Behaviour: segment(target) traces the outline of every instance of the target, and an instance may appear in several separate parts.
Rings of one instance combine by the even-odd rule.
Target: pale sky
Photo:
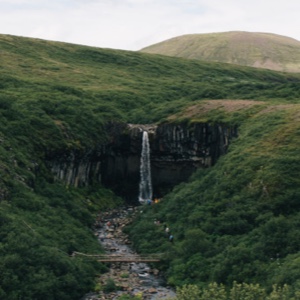
[[[300,0],[0,0],[0,33],[28,37],[79,44],[104,48],[109,48],[129,50],[139,50],[144,47],[178,36],[188,34],[233,31],[268,32],[288,36],[300,41]]]

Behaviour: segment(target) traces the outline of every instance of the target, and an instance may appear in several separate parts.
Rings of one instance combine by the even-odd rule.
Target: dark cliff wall
[[[142,142],[142,130],[147,130],[149,134],[151,153],[151,168],[154,197],[160,197],[177,184],[185,180],[198,168],[210,167],[216,162],[219,156],[226,153],[231,138],[237,137],[237,128],[216,124],[197,123],[192,125],[180,124],[163,124],[158,126],[144,125],[129,125],[112,123],[107,126],[108,139],[106,143],[98,146],[97,149],[91,149],[84,151],[72,151],[66,152],[62,155],[53,155],[49,161],[50,166],[55,178],[65,181],[68,185],[81,186],[89,185],[93,182],[100,182],[105,186],[112,189],[118,194],[131,202],[137,201],[139,182],[140,158]]]
[[[237,129],[223,125],[218,124],[212,125],[204,123],[197,123],[189,126],[184,124],[179,125],[169,124],[165,124],[158,127],[151,143],[151,159],[154,191],[159,194],[167,191],[175,185],[181,182],[186,181],[191,174],[198,168],[203,168],[212,166],[217,160],[219,156],[226,153],[230,139],[237,136]]]

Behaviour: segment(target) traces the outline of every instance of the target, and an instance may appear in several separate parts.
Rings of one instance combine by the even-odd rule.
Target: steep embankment
[[[144,48],[140,51],[147,53],[158,54],[207,61],[222,62],[234,64],[281,71],[292,72],[300,72],[300,41],[287,37],[269,33],[247,32],[232,31],[232,32],[201,34],[193,34],[176,37]]]
[[[214,167],[196,172],[187,183],[179,185],[158,204],[146,210],[129,230],[134,243],[138,250],[146,253],[155,251],[167,253],[164,269],[171,284],[180,285],[187,283],[194,283],[202,286],[213,281],[231,286],[234,281],[260,284],[269,291],[274,283],[279,285],[290,284],[294,293],[300,279],[298,271],[299,265],[299,218],[300,206],[298,201],[300,193],[299,185],[300,157],[298,150],[300,146],[299,104],[288,104],[268,105],[251,101],[209,101],[194,105],[192,110],[188,109],[171,118],[175,120],[187,118],[194,121],[205,121],[210,114],[216,115],[217,109],[219,121],[240,120],[239,135],[229,146],[228,153],[219,160]],[[168,225],[174,237],[174,244],[170,245],[162,229],[154,226],[152,222],[155,218]]]
[[[0,257],[0,270],[6,276],[0,276],[0,299],[14,300],[19,298],[34,299],[76,299],[93,288],[95,274],[102,272],[105,268],[97,263],[69,256],[74,251],[89,253],[102,251],[91,229],[95,211],[119,204],[120,200],[109,191],[104,189],[98,172],[103,161],[102,151],[113,139],[105,130],[121,123],[125,127],[126,123],[143,123],[168,122],[168,116],[205,99],[252,99],[264,101],[267,107],[274,101],[290,104],[299,101],[299,76],[220,64],[206,63],[132,52],[103,49],[10,36],[0,35],[0,42],[0,176]],[[215,125],[218,121],[241,125],[244,117],[223,118],[218,109],[208,115],[205,122]],[[62,167],[58,173],[54,173],[54,162],[59,162]],[[118,159],[123,153],[117,153],[115,166],[119,168]],[[262,133],[269,127],[260,128]],[[270,130],[275,126],[270,122]],[[65,169],[73,171],[64,173]],[[240,148],[247,149],[245,144]]]

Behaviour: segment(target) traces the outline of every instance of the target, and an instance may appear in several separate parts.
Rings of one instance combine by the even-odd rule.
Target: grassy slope
[[[5,299],[15,299],[22,296],[27,299],[41,298],[46,299],[75,299],[93,286],[93,277],[100,267],[85,261],[71,259],[68,254],[75,250],[83,252],[101,251],[89,228],[92,222],[92,213],[97,209],[118,203],[110,193],[98,187],[86,189],[68,189],[58,183],[53,183],[52,176],[44,163],[46,154],[73,149],[83,151],[101,143],[106,137],[103,126],[108,121],[115,120],[135,123],[147,123],[167,120],[169,116],[206,99],[249,99],[264,101],[266,106],[276,103],[296,104],[300,99],[299,76],[220,64],[199,62],[130,52],[96,48],[2,35],[0,39],[0,120],[1,124],[0,141],[0,192],[1,200],[0,204],[1,240],[0,245],[1,273],[0,296]],[[240,123],[243,118],[229,117],[223,121]],[[213,112],[211,118],[216,120],[223,116]]]
[[[300,276],[299,271],[299,255],[300,245],[299,241],[300,183],[299,177],[300,165],[299,149],[300,145],[299,104],[273,105],[251,101],[208,101],[195,104],[192,111],[188,109],[170,119],[174,120],[207,121],[215,119],[216,115],[219,121],[239,123],[239,137],[230,144],[228,153],[218,161],[214,167],[206,170],[200,170],[190,178],[189,182],[178,186],[157,205],[146,210],[134,226],[129,229],[136,246],[141,252],[167,252],[165,269],[170,283],[176,285],[187,283],[206,284],[214,281],[230,285],[235,281],[260,284],[269,290],[273,284],[290,284],[295,290],[299,289]],[[160,220],[169,226],[175,238],[174,244],[170,245],[162,227],[152,226],[155,218]]]
[[[195,34],[180,36],[149,46],[141,50],[142,52],[194,59],[209,61],[223,62],[256,67],[291,72],[300,72],[300,41],[283,36],[273,34],[263,33],[240,32],[235,31],[231,32],[204,34]]]

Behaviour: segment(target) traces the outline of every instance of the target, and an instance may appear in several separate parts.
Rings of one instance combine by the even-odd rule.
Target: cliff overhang
[[[108,138],[107,142],[100,144],[93,149],[86,149],[85,151],[67,150],[61,155],[53,154],[47,159],[55,180],[61,180],[67,184],[75,187],[88,185],[97,182],[113,190],[128,201],[133,202],[137,201],[140,172],[140,159],[142,143],[142,134],[145,129],[149,134],[151,153],[151,171],[154,197],[161,197],[176,185],[187,180],[192,173],[199,168],[207,168],[213,166],[221,155],[226,153],[231,139],[238,136],[237,127],[223,124],[196,123],[192,124],[184,123],[180,124],[168,123],[157,125],[147,124],[143,125],[139,124],[109,123],[106,128]]]

